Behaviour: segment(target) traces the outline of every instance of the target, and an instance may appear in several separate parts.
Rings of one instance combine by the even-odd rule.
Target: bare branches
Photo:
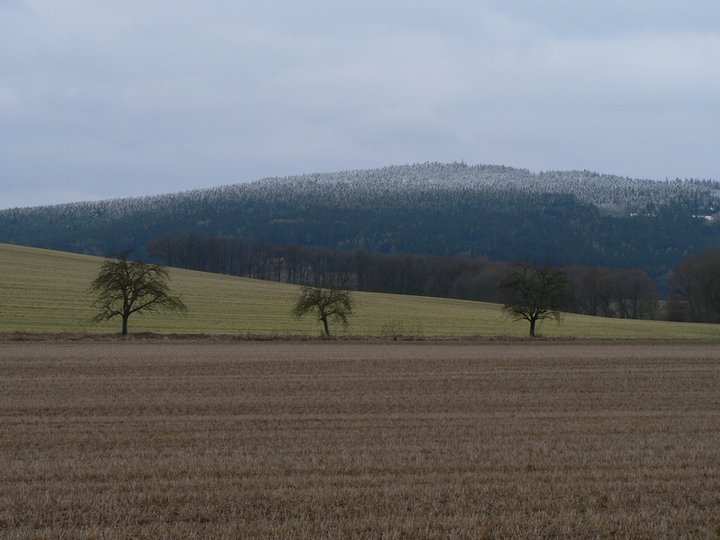
[[[118,317],[123,318],[122,334],[127,335],[127,323],[131,314],[139,312],[177,311],[184,312],[187,308],[180,297],[171,295],[168,284],[169,276],[167,270],[161,266],[128,260],[126,254],[119,258],[106,260],[101,267],[97,277],[89,288],[96,298],[93,305],[100,310],[93,319],[97,322]]]
[[[325,289],[316,287],[302,286],[300,294],[292,310],[292,314],[298,319],[310,313],[315,315],[318,321],[323,323],[325,334],[330,337],[328,319],[331,317],[340,323],[345,327],[349,326],[348,315],[352,314],[353,304],[352,294],[349,291],[340,289]]]
[[[567,288],[568,280],[564,272],[560,267],[547,263],[543,265],[533,265],[518,262],[500,282],[498,288],[503,297],[504,303],[503,310],[516,320],[527,320],[530,324],[530,336],[534,338],[536,321],[551,318],[561,322],[561,310],[565,308],[567,300]]]

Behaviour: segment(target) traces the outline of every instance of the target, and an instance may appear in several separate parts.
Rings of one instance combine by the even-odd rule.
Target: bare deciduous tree
[[[515,320],[527,320],[530,324],[529,336],[535,337],[536,321],[553,318],[560,322],[561,318],[561,312],[567,300],[567,287],[568,279],[560,267],[547,263],[543,265],[536,265],[517,262],[499,283],[498,288],[503,298],[503,309]]]
[[[93,320],[97,322],[118,317],[122,318],[122,335],[128,335],[128,319],[132,314],[140,312],[177,311],[185,312],[187,309],[180,297],[171,295],[168,285],[169,276],[167,270],[162,266],[127,260],[129,255],[125,254],[116,259],[107,259],[101,267],[97,277],[89,288],[96,297],[93,305],[100,310]]]
[[[315,287],[303,286],[293,309],[293,315],[298,318],[310,313],[314,314],[323,324],[326,336],[331,336],[328,321],[330,317],[339,322],[346,328],[349,324],[347,316],[352,313],[353,305],[353,301],[351,293],[346,290],[332,288],[326,289]]]

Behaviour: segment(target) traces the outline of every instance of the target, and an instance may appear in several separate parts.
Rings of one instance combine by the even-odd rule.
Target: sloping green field
[[[0,244],[0,332],[81,332],[104,333],[120,331],[120,322],[92,323],[92,297],[87,290],[103,259],[96,257]],[[290,316],[290,310],[298,291],[297,286],[171,268],[171,288],[182,296],[188,307],[188,314],[139,314],[130,318],[130,332],[238,334],[318,335],[321,331],[320,325],[309,318],[297,320]],[[356,312],[347,331],[334,328],[336,334],[379,335],[391,333],[428,336],[526,336],[526,323],[512,321],[504,316],[499,306],[490,303],[370,293],[355,293]],[[561,326],[549,321],[540,326],[540,333],[547,337],[608,338],[714,338],[720,336],[720,329],[717,325],[622,320],[567,314]]]

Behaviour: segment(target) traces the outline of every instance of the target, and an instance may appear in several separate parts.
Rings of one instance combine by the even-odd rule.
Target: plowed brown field
[[[256,343],[172,342],[0,343],[0,537],[390,537],[545,537],[549,536],[712,537],[720,536],[720,345],[695,343],[627,344],[552,343]]]

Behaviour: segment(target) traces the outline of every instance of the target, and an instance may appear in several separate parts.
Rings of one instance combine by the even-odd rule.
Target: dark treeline
[[[710,249],[698,255],[686,257],[677,267],[670,278],[670,295],[668,303],[668,318],[677,321],[702,322],[720,323],[720,249]]]
[[[657,308],[659,295],[656,283],[644,269],[612,270],[592,267],[572,266],[567,268],[570,285],[570,304],[567,311],[591,315],[636,319],[656,319],[660,314]]]
[[[349,251],[294,245],[278,245],[251,240],[222,237],[211,238],[192,233],[161,237],[151,242],[147,247],[148,254],[168,266],[282,282],[323,287],[331,285],[344,287],[352,290],[482,300],[495,300],[497,280],[508,265],[480,258],[446,257],[405,254],[380,254],[361,249]]]
[[[489,260],[484,258],[447,257],[407,254],[380,254],[361,249],[346,251],[305,246],[270,244],[252,240],[223,237],[207,237],[192,233],[158,237],[146,247],[150,255],[168,266],[311,286],[339,286],[354,290],[499,302],[497,284],[508,269],[509,263]],[[576,265],[566,268],[571,287],[569,311],[585,314],[627,318],[653,318],[657,316],[658,287],[646,271],[640,269],[620,270],[593,268]]]

